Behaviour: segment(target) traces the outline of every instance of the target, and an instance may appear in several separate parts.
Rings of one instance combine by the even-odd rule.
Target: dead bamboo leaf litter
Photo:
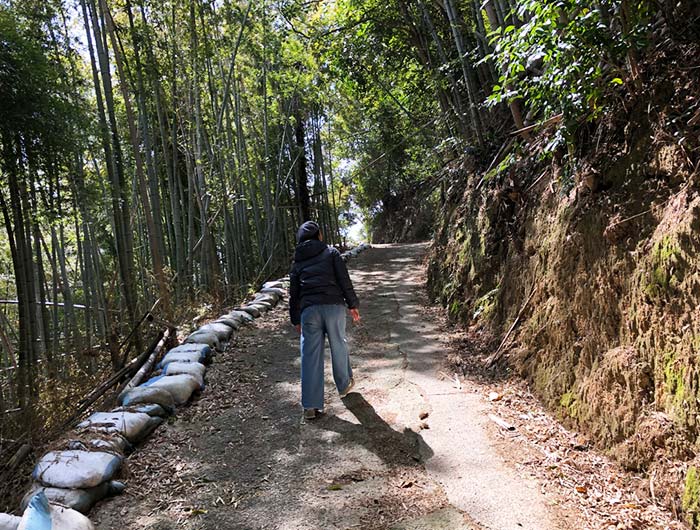
[[[480,330],[457,331],[445,325],[444,329],[448,346],[452,352],[447,361],[447,370],[462,370],[466,391],[480,393],[490,410],[489,416],[498,428],[492,430],[493,436],[506,442],[499,446],[506,459],[513,461],[518,471],[537,479],[543,492],[557,504],[566,509],[582,512],[587,523],[585,528],[592,530],[613,529],[621,530],[652,529],[683,530],[687,527],[666,508],[657,503],[648,477],[626,471],[616,462],[595,449],[595,444],[584,436],[563,426],[530,391],[526,382],[506,372],[497,372],[487,368],[494,341]],[[429,308],[429,312],[444,322],[443,317],[436,308]]]

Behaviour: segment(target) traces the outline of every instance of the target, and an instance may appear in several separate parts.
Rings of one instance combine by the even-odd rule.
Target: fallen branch
[[[158,357],[167,344],[172,334],[172,328],[168,328],[162,335],[159,341],[146,361],[132,378],[125,386],[123,390],[124,391],[131,389],[140,384],[146,375],[150,373]]]
[[[11,473],[17,468],[21,465],[31,452],[32,448],[30,444],[24,442],[8,462],[6,468],[7,472]]]
[[[527,194],[536,184],[540,182],[543,177],[547,174],[548,170],[547,169],[542,172],[542,174],[525,190],[524,194]]]
[[[482,177],[476,186],[478,190],[486,179],[487,175],[496,164],[500,163],[505,156],[510,150],[514,144],[516,138],[509,138],[501,147],[492,161],[488,167],[483,173]]]
[[[489,414],[488,417],[501,428],[508,431],[514,431],[515,427],[504,420],[503,419],[492,414]]]
[[[519,129],[510,133],[511,136],[526,135],[533,130],[539,127],[547,125],[561,121],[563,114],[558,114],[538,123]]]
[[[515,328],[519,322],[524,311],[534,294],[535,290],[534,285],[530,293],[530,294],[520,309],[517,315],[515,320],[504,337],[497,350],[487,359],[486,363],[486,367],[489,368],[498,360],[499,360],[502,355],[503,349],[508,339]]]

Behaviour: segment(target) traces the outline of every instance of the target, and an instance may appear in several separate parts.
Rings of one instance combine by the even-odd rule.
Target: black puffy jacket
[[[302,311],[309,306],[326,304],[341,305],[347,305],[350,309],[359,307],[359,302],[356,295],[345,264],[342,259],[338,250],[316,239],[301,242],[296,248],[293,263],[290,273],[290,318],[293,325],[300,324]]]

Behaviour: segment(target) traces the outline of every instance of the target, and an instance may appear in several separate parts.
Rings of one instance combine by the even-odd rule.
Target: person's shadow
[[[317,423],[318,427],[335,432],[341,435],[341,440],[361,444],[380,458],[389,466],[400,465],[408,465],[415,466],[433,456],[433,452],[420,435],[406,427],[402,433],[392,429],[376,412],[370,403],[368,403],[360,393],[352,392],[341,400],[359,421],[359,425],[339,418],[335,416],[325,416]]]

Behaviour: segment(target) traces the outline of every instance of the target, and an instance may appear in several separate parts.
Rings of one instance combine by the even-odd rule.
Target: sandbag
[[[200,363],[186,363],[174,362],[168,364],[163,370],[163,375],[169,375],[188,374],[196,377],[200,384],[200,388],[204,389],[204,376],[206,371],[206,367]]]
[[[146,386],[150,386],[164,389],[171,393],[176,404],[179,405],[186,403],[195,391],[201,388],[199,382],[196,377],[188,374],[179,374],[175,375],[163,375],[155,377],[143,384]]]
[[[227,325],[229,327],[233,330],[238,330],[241,326],[241,319],[237,319],[227,315],[225,315],[218,318],[214,323]]]
[[[272,309],[272,305],[266,302],[259,302],[255,301],[255,302],[248,303],[246,307],[253,307],[257,309],[262,314],[267,312]]]
[[[197,330],[185,339],[185,343],[189,344],[194,343],[207,344],[213,349],[220,351],[222,350],[220,340],[216,334],[212,332],[202,331]]]
[[[262,287],[264,289],[282,289],[285,287],[283,281],[281,280],[275,280],[273,281],[269,281],[264,283]]]
[[[162,368],[170,362],[199,362],[205,364],[211,363],[211,358],[213,353],[211,348],[208,344],[192,342],[194,343],[183,344],[171,349],[158,364],[158,368]]]
[[[155,403],[144,403],[139,405],[124,406],[113,409],[116,412],[121,411],[141,413],[145,413],[152,417],[164,418],[172,414],[175,410],[167,411],[160,405]],[[171,395],[166,391],[162,389],[153,389],[168,395],[169,399],[174,402]]]
[[[262,305],[266,307],[268,311],[272,309],[273,309],[277,302],[269,299],[256,299],[251,302],[247,305]]]
[[[162,418],[152,417],[147,414],[143,413],[120,411],[113,411],[109,412],[95,412],[84,421],[78,424],[77,428],[101,432],[122,434],[130,443],[136,443],[142,440],[151,434],[156,427],[162,423]]]
[[[261,312],[259,308],[248,305],[240,308],[238,309],[245,312],[256,318],[260,317],[261,316]]]
[[[265,294],[271,294],[276,295],[281,299],[285,298],[286,292],[284,289],[277,287],[273,287],[267,288],[263,287],[260,291],[260,293]]]
[[[121,465],[123,457],[105,452],[91,452],[79,450],[51,451],[43,456],[34,468],[32,477],[46,486],[74,489],[79,488],[91,488],[111,479]]]
[[[114,453],[120,455],[125,455],[129,453],[133,450],[132,444],[124,437],[120,434],[116,433],[93,433],[102,436],[92,438],[88,440],[76,439],[69,440],[65,447],[71,450],[96,451]]]
[[[16,530],[21,520],[21,518],[10,514],[0,513],[0,530]]]
[[[254,316],[247,312],[240,310],[234,310],[229,313],[229,314],[235,318],[240,317],[244,323],[249,323],[253,321],[254,320]]]
[[[129,406],[143,404],[156,404],[161,406],[165,411],[170,413],[174,412],[175,404],[170,394],[166,390],[139,386],[125,391],[121,393],[117,401],[123,406]],[[171,361],[174,362],[184,362],[182,361]]]
[[[46,496],[43,492],[39,492],[30,500],[18,526],[17,530],[95,530],[94,526],[87,517],[75,510],[55,505],[50,505]]]
[[[93,507],[96,502],[108,496],[122,493],[126,487],[122,482],[114,481],[107,481],[95,487],[86,489],[70,489],[47,487],[41,485],[40,483],[34,482],[29,492],[25,495],[20,504],[20,509],[25,510],[32,498],[39,492],[43,492],[51,504],[59,504],[85,514]]]
[[[198,332],[214,333],[220,341],[227,341],[230,337],[233,330],[228,326],[224,324],[213,322],[215,323],[209,323],[200,327],[197,331]]]
[[[282,296],[275,292],[265,292],[259,291],[254,294],[254,300],[258,300],[260,299],[269,301],[271,303],[276,304]]]

